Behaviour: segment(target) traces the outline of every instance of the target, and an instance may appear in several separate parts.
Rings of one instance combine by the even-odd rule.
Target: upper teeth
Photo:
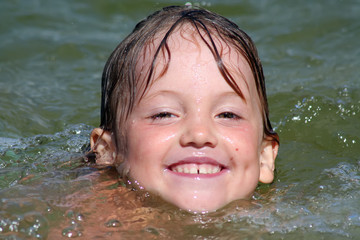
[[[171,168],[172,171],[181,173],[196,174],[210,174],[220,172],[220,166],[216,166],[209,164],[199,164],[201,165],[195,164],[181,164],[183,165],[178,165],[174,167]]]

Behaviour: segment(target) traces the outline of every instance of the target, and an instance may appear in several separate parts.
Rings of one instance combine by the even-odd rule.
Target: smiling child
[[[250,37],[229,20],[206,10],[185,6],[183,7],[168,7],[156,12],[136,25],[132,33],[119,44],[109,58],[103,71],[102,84],[101,123],[99,128],[95,128],[91,135],[91,147],[96,156],[97,164],[114,164],[122,177],[139,189],[144,189],[183,209],[195,212],[203,212],[214,211],[237,199],[249,199],[259,182],[272,183],[274,176],[275,159],[278,149],[278,136],[272,129],[270,124],[263,71],[256,49]]]

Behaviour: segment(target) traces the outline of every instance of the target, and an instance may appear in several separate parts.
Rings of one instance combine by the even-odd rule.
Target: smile
[[[222,167],[218,165],[206,164],[178,164],[180,165],[170,166],[170,170],[174,172],[190,174],[213,174],[218,173],[221,171]]]

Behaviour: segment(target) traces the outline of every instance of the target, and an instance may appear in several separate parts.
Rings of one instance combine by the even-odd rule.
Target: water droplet
[[[105,223],[105,226],[110,228],[111,227],[115,227],[113,228],[120,227],[122,226],[121,222],[116,219],[111,219]]]
[[[84,216],[80,213],[78,213],[76,217],[77,220],[80,221],[84,221]]]
[[[62,235],[69,238],[74,238],[82,236],[82,235],[81,231],[74,229],[72,226],[70,227],[65,228],[62,232]]]

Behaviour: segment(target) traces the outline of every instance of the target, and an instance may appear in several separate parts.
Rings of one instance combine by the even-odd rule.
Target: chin
[[[175,196],[162,196],[163,199],[172,204],[178,207],[183,210],[194,213],[204,213],[213,212],[223,207],[231,202],[224,198],[218,194],[211,192],[212,193],[204,192],[191,192],[187,193],[181,192],[182,193],[177,192]]]

